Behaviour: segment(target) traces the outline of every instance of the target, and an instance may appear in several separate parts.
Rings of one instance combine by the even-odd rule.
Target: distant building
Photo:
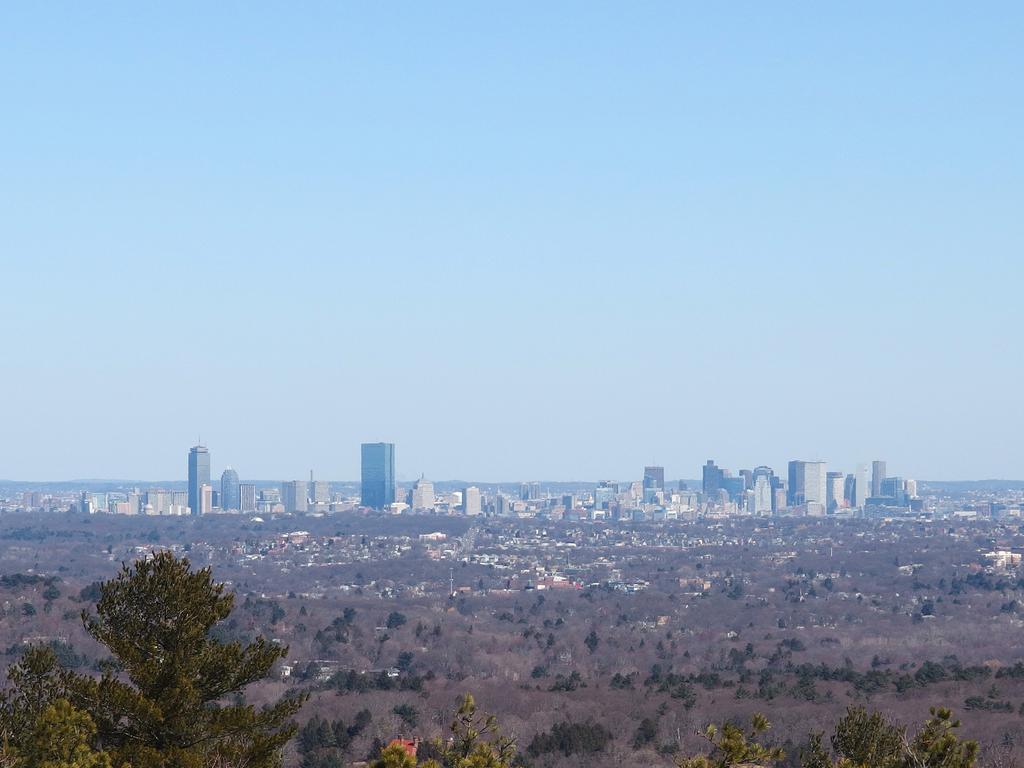
[[[257,506],[257,511],[264,513],[271,513],[280,512],[284,509],[281,503],[281,491],[277,488],[264,488],[259,493],[259,500]]]
[[[163,515],[168,514],[171,506],[175,504],[172,492],[156,489],[146,490],[145,497],[144,507],[148,506],[150,508],[146,512],[153,515]],[[198,507],[191,511],[194,514],[198,514]]]
[[[413,511],[426,510],[433,510],[435,506],[435,495],[433,483],[421,476],[414,485],[410,493],[410,506]]]
[[[594,509],[602,510],[608,509],[618,494],[618,484],[611,481],[600,481],[594,492]]]
[[[847,474],[844,480],[843,493],[844,501],[847,507],[854,508],[856,507],[855,501],[855,492],[856,478],[855,474]]]
[[[868,498],[869,484],[866,465],[860,463],[857,467],[856,472],[847,475],[844,480],[843,497],[846,506],[853,509],[863,509]]]
[[[646,466],[644,469],[643,482],[643,490],[652,489],[665,490],[665,474],[664,467],[658,466]]]
[[[363,506],[378,509],[382,509],[395,502],[396,491],[395,480],[394,443],[364,443],[361,447],[361,502]]]
[[[702,491],[705,497],[709,499],[717,498],[718,492],[722,487],[722,481],[724,478],[724,473],[722,469],[716,466],[713,460],[708,460],[702,470]]]
[[[863,509],[866,504],[869,490],[867,465],[861,464],[857,466],[855,478],[854,493],[852,501],[852,505],[856,508]]]
[[[508,498],[503,494],[499,492],[495,498],[495,514],[499,516],[504,516],[510,514],[511,511]]]
[[[750,473],[749,488],[755,491],[755,497],[757,493],[757,484],[759,479],[763,477],[768,486],[769,514],[777,511],[777,507],[775,501],[776,490],[780,483],[776,477],[772,468],[765,465],[761,465],[754,468]],[[759,505],[755,502],[755,507]],[[754,514],[760,514],[759,511]]]
[[[462,500],[464,514],[468,516],[474,516],[481,514],[481,496],[479,488],[471,486],[464,489]]]
[[[773,492],[770,478],[764,474],[756,474],[756,469],[755,471],[752,494],[750,513],[757,516],[771,516],[773,509]]]
[[[892,499],[898,507],[906,505],[906,498],[905,487],[902,478],[898,477],[886,477],[881,484],[881,497]]]
[[[827,472],[826,477],[826,508],[829,513],[832,513],[845,505],[845,475],[841,472]]]
[[[281,500],[284,506],[286,512],[295,513],[303,513],[307,512],[308,504],[308,485],[306,481],[302,481],[297,480],[283,483],[282,487]]]
[[[86,514],[95,514],[107,511],[107,501],[106,494],[82,492],[81,496],[80,507],[80,511]]]
[[[256,503],[256,488],[255,484],[246,483],[239,485],[239,508],[241,512],[255,512],[257,508]]]
[[[788,497],[787,490],[785,487],[778,487],[773,490],[773,512],[777,512],[786,509]]]
[[[882,491],[882,484],[886,477],[886,461],[876,460],[872,462],[871,491],[870,496],[877,497],[884,495]]]
[[[326,481],[312,481],[311,486],[311,499],[313,504],[319,506],[329,504],[331,499],[330,488],[330,484]]]
[[[538,482],[524,482],[520,484],[519,496],[520,500],[524,501],[537,500],[541,498],[542,494],[541,484]]]
[[[721,478],[721,486],[720,490],[726,491],[730,501],[738,503],[742,500],[747,489],[746,478],[742,475],[737,476],[725,476]]]
[[[825,462],[798,461],[789,461],[788,505],[792,507],[809,504],[820,505],[822,509],[827,507],[827,489],[826,466]]]
[[[214,506],[213,499],[213,489],[211,484],[207,483],[200,486],[200,505],[198,514],[203,515],[210,514],[212,511]]]
[[[210,471],[210,455],[208,449],[201,445],[196,445],[190,449],[188,460],[188,505],[191,509],[193,515],[201,514],[201,486],[210,484],[211,480]]]
[[[220,506],[223,510],[241,511],[240,488],[240,484],[237,472],[233,469],[229,467],[224,470],[221,479]]]

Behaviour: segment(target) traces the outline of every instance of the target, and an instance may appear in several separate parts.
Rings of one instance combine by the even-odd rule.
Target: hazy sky
[[[596,3],[576,3],[5,3],[0,12],[0,268],[2,346],[0,478],[184,477],[187,450],[200,434],[211,449],[215,474],[231,463],[244,478],[357,477],[360,441],[394,440],[400,476],[489,480],[636,478],[646,462],[664,463],[668,477],[694,477],[709,456],[731,468],[817,457],[842,470],[877,457],[888,459],[891,472],[919,478],[1022,477],[1024,236],[1024,7],[1019,3]]]

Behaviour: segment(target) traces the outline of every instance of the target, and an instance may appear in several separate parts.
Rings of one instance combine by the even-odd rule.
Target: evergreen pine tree
[[[123,568],[116,578],[101,585],[95,616],[82,613],[87,632],[111,651],[116,663],[98,679],[60,668],[50,649],[33,648],[9,672],[11,685],[0,701],[0,734],[17,754],[32,745],[26,743],[41,719],[59,699],[67,699],[74,710],[85,714],[95,731],[86,739],[94,749],[108,753],[114,766],[130,764],[131,768],[205,768],[212,765],[275,768],[281,764],[281,749],[296,730],[290,721],[306,697],[287,698],[261,710],[243,702],[240,695],[248,685],[265,677],[287,650],[260,638],[251,643],[221,642],[210,631],[231,612],[234,596],[214,581],[209,568],[194,571],[187,560],[162,552]]]

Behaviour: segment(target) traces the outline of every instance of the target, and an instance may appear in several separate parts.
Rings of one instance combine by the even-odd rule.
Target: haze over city
[[[783,465],[796,455],[850,468],[881,454],[919,479],[1020,478],[1021,399],[1022,151],[1020,5],[944,8],[918,3],[836,7],[558,4],[523,15],[508,7],[456,3],[416,7],[309,5],[300,13],[286,7],[17,5],[3,9],[0,55],[7,118],[0,133],[4,353],[3,479],[175,478],[182,447],[203,439],[252,477],[358,478],[358,443],[385,439],[400,445],[402,477],[573,480],[634,477],[643,463],[664,465],[669,477],[695,477],[708,455],[734,466]]]

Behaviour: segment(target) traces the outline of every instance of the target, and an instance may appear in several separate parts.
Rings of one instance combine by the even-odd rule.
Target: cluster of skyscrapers
[[[759,466],[733,473],[710,460],[703,466],[700,493],[690,493],[683,483],[676,497],[667,492],[664,466],[645,466],[642,482],[626,499],[638,505],[652,507],[673,501],[687,509],[715,510],[762,516],[788,511],[812,516],[830,514],[845,509],[908,507],[917,498],[915,481],[887,475],[885,461],[872,461],[869,477],[867,465],[859,465],[852,474],[828,471],[825,461],[790,460],[785,477],[778,476],[770,466]],[[278,495],[275,489],[263,489],[257,498],[255,486],[240,483],[236,472],[229,468],[222,473],[219,494],[211,488],[209,451],[202,445],[193,447],[189,453],[188,506],[197,515],[217,508],[225,510],[303,512],[326,508],[331,502],[329,484],[318,480],[284,482]],[[414,483],[403,502],[397,496],[394,443],[379,442],[361,444],[360,506],[373,509],[406,508],[414,512],[433,511],[440,502],[432,482],[422,477]],[[539,483],[522,483],[517,501],[498,492],[486,506],[479,488],[472,485],[455,494],[454,502],[463,514],[474,515],[486,510],[496,514],[509,514],[517,502],[540,507],[543,494]],[[623,502],[618,483],[601,482],[586,501],[588,508],[607,511],[613,502]],[[557,499],[563,508],[575,508],[583,501],[572,496]]]
[[[214,486],[211,476],[211,462],[209,449],[203,445],[195,445],[189,451],[187,469],[187,490],[183,492],[155,489],[127,494],[126,501],[116,503],[109,511],[130,514],[171,515],[201,515],[216,512],[231,512],[254,513],[326,511],[332,500],[328,482],[313,480],[312,473],[309,481],[302,480],[286,481],[279,488],[269,487],[258,489],[256,483],[242,483],[235,468],[227,467],[220,476],[219,487]],[[95,511],[98,499],[83,499],[83,505]]]
[[[209,449],[203,445],[192,446],[188,454],[187,491],[152,489],[119,495],[83,494],[81,502],[83,510],[131,514],[168,515],[201,515],[216,512],[263,513],[326,513],[361,507],[382,510],[475,515],[483,514],[605,519],[675,519],[704,514],[737,514],[761,516],[784,513],[814,516],[839,513],[844,510],[911,509],[919,502],[915,481],[888,476],[885,461],[860,466],[851,474],[828,470],[825,461],[789,461],[785,477],[778,475],[771,467],[762,466],[731,472],[710,460],[703,466],[700,490],[691,489],[681,480],[677,489],[667,489],[664,466],[645,466],[642,481],[624,484],[604,480],[577,494],[550,495],[537,482],[521,483],[517,496],[493,490],[486,496],[474,485],[439,495],[431,481],[421,476],[400,500],[395,471],[395,444],[379,442],[361,444],[361,477],[358,501],[333,494],[327,481],[293,480],[272,487],[240,482],[238,473],[229,466],[220,475],[219,487],[213,487]]]
[[[873,461],[869,481],[867,465],[859,465],[854,473],[848,474],[828,470],[825,461],[790,460],[786,479],[778,477],[770,467],[760,466],[750,470],[741,470],[734,475],[709,460],[702,470],[702,492],[707,502],[723,506],[734,505],[737,509],[756,515],[775,513],[785,509],[803,512],[810,515],[830,514],[842,509],[864,509],[870,507],[907,507],[917,498],[916,481],[887,476],[885,461]]]
[[[197,445],[190,449],[188,459],[187,510],[180,510],[181,514],[206,514],[215,510],[246,512],[268,511],[305,512],[326,509],[332,502],[330,487],[327,482],[314,480],[311,472],[310,481],[296,480],[283,482],[280,489],[264,488],[257,493],[255,484],[241,483],[237,472],[229,466],[221,475],[219,491],[213,488],[211,480],[210,455],[207,446]],[[394,443],[366,443],[361,446],[361,505],[382,510],[396,502]],[[417,499],[421,506],[433,506],[433,489],[426,480],[417,485],[418,493]]]

